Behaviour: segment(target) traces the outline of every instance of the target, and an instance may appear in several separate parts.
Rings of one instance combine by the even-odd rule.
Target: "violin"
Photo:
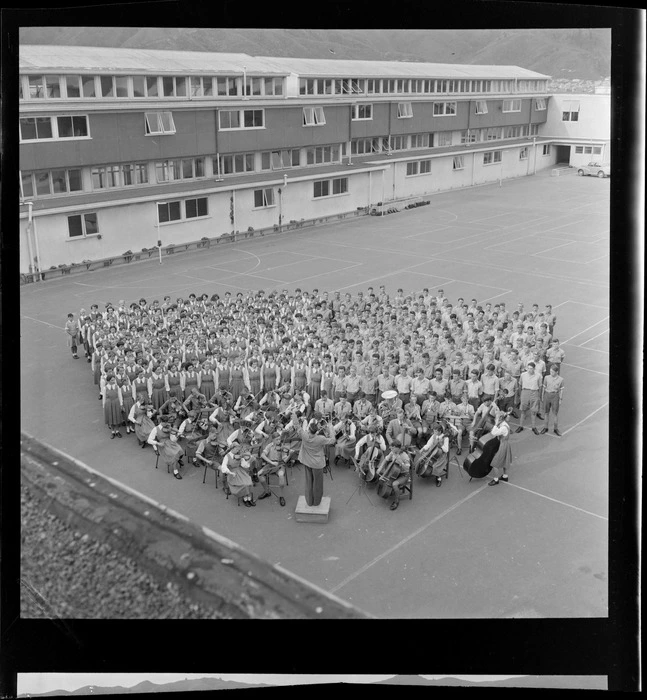
[[[499,447],[499,438],[488,432],[479,439],[473,452],[466,457],[463,463],[464,470],[473,478],[484,478],[491,470],[491,463]]]
[[[379,476],[378,495],[385,499],[390,497],[394,492],[393,482],[399,477],[402,469],[392,452],[383,462],[377,470]]]

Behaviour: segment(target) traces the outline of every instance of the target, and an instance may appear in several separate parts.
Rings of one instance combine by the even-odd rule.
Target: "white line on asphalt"
[[[563,437],[565,435],[583,423],[608,405],[609,402],[606,402],[603,404],[594,411],[577,423],[572,426],[562,433]]]
[[[60,331],[64,331],[64,328],[32,317],[22,314],[21,313],[21,317],[24,318],[43,324]]]
[[[608,521],[607,517],[588,511],[573,505],[545,495],[510,482],[503,482],[510,486],[520,489],[554,502],[571,508],[603,520]]]
[[[353,573],[331,589],[330,592],[334,593],[349,583],[374,565],[422,532],[448,514],[486,488],[488,487],[486,483],[479,488],[468,495],[435,517],[430,521],[375,558]]]
[[[562,343],[563,344],[569,343],[570,341],[586,332],[603,322],[610,318],[607,316],[602,319],[583,330],[572,336],[566,340],[563,340]]]
[[[569,363],[562,362],[562,365],[565,366],[571,367],[582,370],[606,376],[609,376],[608,373],[592,369]]]
[[[585,347],[586,344],[599,337],[605,334],[610,332],[610,329],[607,328],[607,329],[587,340],[583,343],[579,345],[576,346],[578,347]]]

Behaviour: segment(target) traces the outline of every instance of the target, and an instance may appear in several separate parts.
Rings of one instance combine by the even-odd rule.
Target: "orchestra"
[[[557,412],[563,391],[559,370],[565,354],[549,333],[544,313],[516,311],[509,316],[504,304],[449,303],[441,289],[435,297],[427,289],[407,295],[401,290],[392,299],[382,286],[379,293],[353,295],[314,291],[253,292],[171,299],[105,305],[103,313],[96,303],[65,327],[73,353],[83,344],[112,438],[121,437],[120,426],[133,433],[141,450],[150,444],[179,481],[185,463],[218,470],[228,493],[239,496],[249,509],[257,504],[252,491],[258,483],[263,490],[259,500],[270,496],[269,475],[277,475],[280,505],[284,507],[288,468],[300,465],[305,430],[308,443],[320,445],[324,470],[342,461],[355,467],[360,479],[380,484],[381,495],[393,496],[391,510],[398,507],[400,493],[414,471],[420,477],[434,476],[439,487],[447,473],[451,447],[460,456],[464,436],[469,437],[470,465],[479,464],[488,439],[503,447],[496,464],[506,472],[511,460],[508,417],[517,409],[530,410],[535,434],[542,434],[535,427],[539,392],[558,436]],[[309,456],[314,500],[319,490],[321,459]],[[551,316],[551,334],[557,319]]]

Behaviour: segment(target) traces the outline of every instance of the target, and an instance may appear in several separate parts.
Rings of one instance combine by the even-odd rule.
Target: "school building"
[[[184,244],[250,230],[282,230],[291,223],[353,213],[367,214],[438,192],[524,176],[555,165],[564,154],[555,144],[587,148],[593,143],[566,138],[574,122],[560,122],[563,96],[547,95],[548,76],[513,66],[454,65],[405,62],[258,57],[240,54],[66,46],[20,46],[20,272],[24,273],[139,252],[144,248]],[[586,113],[580,96],[580,115]]]

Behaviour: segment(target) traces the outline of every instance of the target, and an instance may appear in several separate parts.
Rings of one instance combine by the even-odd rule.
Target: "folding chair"
[[[160,456],[159,450],[154,447],[154,451],[156,455],[156,460],[155,467],[157,470]],[[170,473],[170,466],[167,462],[167,473]]]
[[[413,492],[413,470],[410,468],[407,482],[399,487],[400,493],[403,495],[408,492],[409,494],[409,500],[412,500]]]
[[[221,465],[215,464],[208,464],[206,461],[204,464],[203,485],[206,481],[206,475],[208,469],[212,469],[215,473],[215,485],[217,489],[218,485],[219,467]]]

